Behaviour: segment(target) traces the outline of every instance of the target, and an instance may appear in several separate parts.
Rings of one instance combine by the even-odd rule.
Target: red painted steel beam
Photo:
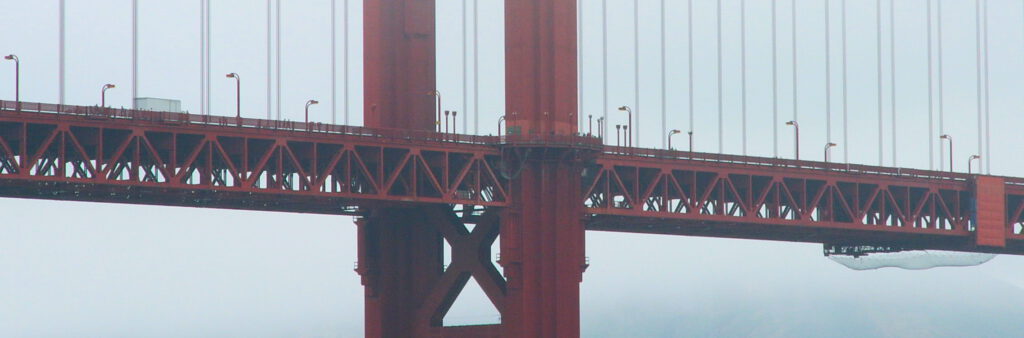
[[[513,131],[518,127],[523,135],[563,135],[574,134],[578,131],[577,116],[577,75],[576,0],[505,0],[506,76],[506,123]]]
[[[974,193],[971,207],[975,213],[974,221],[976,225],[976,244],[980,246],[999,248],[1005,247],[1008,235],[1014,230],[1007,227],[1006,183],[1001,177],[979,176],[974,183]]]
[[[369,127],[396,128],[414,130],[435,130],[434,98],[428,94],[436,88],[435,0],[364,0],[364,124]]]
[[[606,153],[587,168],[584,178],[584,203],[591,218],[587,228],[595,230],[847,244],[891,244],[899,247],[1024,254],[1024,187],[1019,179],[849,165],[834,166],[820,163],[672,152],[652,152],[615,149],[618,153]]]
[[[498,151],[487,143],[494,140],[424,132],[316,125],[311,133],[304,126],[278,125],[279,121],[245,120],[242,127],[236,126],[233,117],[221,122],[216,117],[71,107],[71,113],[0,112],[0,179],[26,181],[20,186],[69,184],[78,187],[77,196],[102,196],[88,191],[140,190],[174,192],[187,196],[189,192],[261,195],[290,199],[321,198],[328,200],[348,200],[347,204],[379,205],[383,202],[499,206],[507,204],[507,183],[491,165],[500,159]],[[8,196],[33,197],[32,191],[10,189]],[[139,198],[122,200],[127,203],[150,203]],[[246,208],[250,206],[221,205],[210,207]],[[179,205],[186,202],[168,202]]]

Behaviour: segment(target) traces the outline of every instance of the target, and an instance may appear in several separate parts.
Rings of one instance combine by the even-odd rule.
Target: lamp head
[[[116,88],[117,87],[113,84],[105,84],[103,88],[106,89]]]
[[[979,159],[982,157],[979,155],[971,155],[970,158],[970,160]]]
[[[794,120],[792,120],[785,123],[785,124],[789,126],[796,126],[797,124],[798,123]]]
[[[826,146],[827,148],[836,147],[837,145],[836,143],[828,142]]]
[[[227,76],[225,77],[230,78],[238,78],[238,74],[234,73],[230,73],[225,75]]]
[[[315,100],[311,100],[307,101],[307,104],[311,105],[318,104],[319,104],[319,101]]]
[[[951,139],[951,136],[947,134],[944,134],[940,136],[940,139]]]
[[[4,59],[9,60],[13,60],[17,57],[15,55],[11,54],[9,55],[4,56]]]
[[[671,134],[680,134],[681,132],[681,130],[675,129],[670,131]]]
[[[622,106],[617,108],[619,109],[617,110],[622,111],[628,111],[631,109],[627,106]]]

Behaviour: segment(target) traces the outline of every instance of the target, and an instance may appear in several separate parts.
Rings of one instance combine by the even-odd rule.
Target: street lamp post
[[[502,124],[505,120],[505,116],[503,115],[499,117],[498,122],[498,131],[497,135],[500,136],[502,136],[503,135]]]
[[[693,153],[693,131],[691,130],[689,131],[688,132],[688,140],[689,146],[688,144],[689,152]]]
[[[452,123],[451,121],[452,127],[452,133],[455,134],[457,133],[457,111],[452,111]]]
[[[680,134],[681,132],[680,130],[676,129],[672,130],[671,130],[668,137],[668,150],[673,150],[672,143],[672,137],[677,134]]]
[[[4,59],[9,60],[13,60],[15,63],[15,101],[20,104],[20,60],[15,54],[11,54],[4,57]]]
[[[309,126],[309,107],[312,105],[318,104],[320,103],[316,100],[311,99],[306,102],[305,107],[305,123],[307,127],[307,131],[310,127]]]
[[[829,161],[830,149],[837,146],[837,144],[835,143],[830,142],[825,145],[824,152],[824,162],[828,163]]]
[[[436,102],[437,106],[436,111],[436,119],[435,121],[436,131],[439,132],[441,131],[440,123],[441,117],[441,107],[442,103],[441,98],[442,100],[441,94],[438,90],[434,90],[426,94],[429,96],[436,96]]]
[[[605,121],[604,117],[600,117],[597,119],[598,125],[598,137],[603,139],[604,133],[604,121]]]
[[[617,109],[620,111],[624,111],[628,113],[628,121],[627,126],[626,124],[627,129],[633,129],[631,128],[632,120],[632,111],[630,107],[626,106],[622,106]],[[632,146],[632,139],[631,132],[630,132],[626,134],[627,141],[625,142],[627,147],[628,146]]]
[[[593,127],[593,116],[588,114],[588,136],[592,135]]]
[[[968,174],[972,174],[972,164],[973,160],[977,160],[976,159],[980,161],[981,157],[980,155],[972,155],[969,157],[968,164]]]
[[[445,119],[444,123],[445,123],[444,129],[444,133],[448,133],[449,131],[449,116],[451,112],[446,110],[445,112],[444,110],[444,119]]]
[[[234,78],[236,81],[236,122],[239,126],[241,124],[240,109],[240,76],[236,73],[230,73],[225,76],[228,78]]]
[[[786,122],[786,125],[795,127],[795,159],[798,160],[800,159],[800,131],[798,122],[794,120]]]
[[[623,130],[623,143],[628,147],[632,146],[631,145],[631,140],[627,139],[627,135],[631,135],[631,131],[628,125],[624,125],[622,126]]]
[[[949,141],[949,169],[951,173],[954,169],[953,164],[954,166],[953,157],[953,139],[950,135],[946,134],[944,134],[940,136],[940,143],[942,138]]]
[[[101,107],[105,108],[106,107],[105,102],[105,94],[107,90],[117,87],[113,84],[106,84],[102,87],[101,94]]]

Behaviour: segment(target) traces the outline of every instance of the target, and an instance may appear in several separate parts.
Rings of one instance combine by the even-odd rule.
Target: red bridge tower
[[[595,143],[579,142],[577,118],[576,0],[505,0],[506,63],[506,113],[509,129],[515,131],[502,146],[502,174],[509,178],[510,208],[486,208],[468,205],[452,206],[418,205],[378,207],[357,221],[359,237],[359,271],[365,287],[366,337],[437,337],[446,336],[569,337],[580,336],[579,287],[585,267],[581,179],[584,160],[596,153]],[[433,98],[429,93],[435,89],[435,0],[364,0],[365,121],[368,127],[433,130],[435,123]],[[442,320],[470,278],[475,278],[502,317],[501,324],[444,328]],[[504,278],[492,263],[490,249],[499,234]],[[451,244],[451,264],[444,266],[442,240]],[[428,182],[415,180],[400,186],[413,190]],[[415,166],[446,165],[425,162],[405,164]],[[466,223],[477,225],[470,232]]]

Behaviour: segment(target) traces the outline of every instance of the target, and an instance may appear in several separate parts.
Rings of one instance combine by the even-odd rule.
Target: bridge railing
[[[0,101],[0,111],[41,113],[50,114],[83,116],[89,118],[134,120],[166,124],[229,126],[270,130],[350,135],[386,138],[413,141],[426,141],[449,142],[468,144],[493,145],[501,143],[514,143],[522,145],[546,145],[585,146],[595,148],[601,147],[600,139],[592,136],[578,135],[542,135],[538,134],[520,135],[487,136],[447,133],[441,133],[433,131],[366,127],[339,125],[316,122],[309,123],[285,120],[273,120],[250,118],[238,118],[230,116],[200,115],[195,114],[119,108],[109,108],[94,106],[83,106],[28,102]]]
[[[825,162],[758,157],[724,154],[693,152],[673,150],[611,146],[605,146],[605,154],[668,159],[682,159],[715,163],[751,165],[781,168],[823,170],[852,173],[933,179],[945,179],[961,181],[971,180],[975,175],[970,174],[906,168],[898,168],[856,164]],[[1024,185],[1024,178],[1018,178],[1006,177],[1006,183],[1016,185]]]
[[[43,113],[50,114],[83,116],[89,118],[121,119],[169,124],[181,124],[227,126],[272,130],[336,134],[387,138],[414,141],[433,141],[491,145],[499,142],[500,138],[496,136],[484,136],[444,133],[430,131],[349,126],[314,122],[309,123],[284,120],[271,120],[251,118],[238,118],[230,116],[200,115],[194,114],[118,108],[107,108],[95,106],[85,106],[50,104],[46,103],[4,101],[0,100],[0,111]]]

